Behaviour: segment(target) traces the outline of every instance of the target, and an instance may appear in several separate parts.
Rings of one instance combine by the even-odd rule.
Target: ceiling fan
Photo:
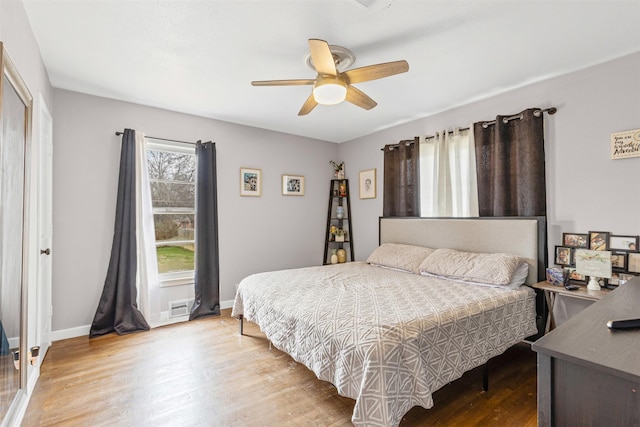
[[[312,111],[318,104],[327,105],[335,105],[345,100],[357,106],[367,110],[374,108],[378,103],[351,84],[358,83],[379,79],[408,71],[409,67],[407,61],[403,60],[378,64],[342,71],[347,63],[347,67],[353,63],[355,56],[347,49],[337,46],[330,46],[326,41],[317,39],[309,39],[310,54],[307,58],[307,64],[317,72],[317,77],[312,79],[275,80],[261,81],[251,81],[252,86],[278,86],[301,85],[313,85],[313,89],[297,115],[305,115]]]

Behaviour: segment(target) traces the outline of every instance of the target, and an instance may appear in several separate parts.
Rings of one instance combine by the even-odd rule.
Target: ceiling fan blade
[[[307,98],[307,99],[300,110],[298,114],[300,116],[309,114],[318,104],[315,100],[313,93]]]
[[[351,103],[366,110],[369,110],[375,107],[377,103],[367,95],[353,86],[348,86],[347,91],[346,97],[346,101]]]
[[[336,76],[337,72],[334,59],[328,44],[326,41],[317,39],[309,39],[310,54],[313,62],[314,67],[318,73],[327,75]]]
[[[313,85],[316,81],[313,79],[293,79],[291,80],[277,80],[257,81],[253,81],[250,83],[254,86],[279,86],[302,85]]]
[[[342,75],[347,77],[349,83],[357,83],[369,81],[386,77],[409,71],[409,66],[406,60],[400,60],[402,61],[397,61],[367,66],[354,69],[343,72]]]

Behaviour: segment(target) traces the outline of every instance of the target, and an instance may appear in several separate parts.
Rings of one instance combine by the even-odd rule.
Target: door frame
[[[38,111],[38,157],[37,180],[37,230],[38,248],[36,306],[36,327],[35,342],[40,348],[37,367],[39,368],[51,343],[52,309],[52,257],[51,253],[52,239],[52,166],[53,144],[53,120],[41,93],[39,93],[37,105]],[[42,242],[43,228],[48,228],[46,241]],[[48,271],[43,267],[44,261],[49,264]],[[43,203],[43,197],[47,198],[49,202]],[[43,282],[43,273],[47,275]],[[43,331],[43,322],[47,318]],[[46,249],[49,253],[43,253]]]

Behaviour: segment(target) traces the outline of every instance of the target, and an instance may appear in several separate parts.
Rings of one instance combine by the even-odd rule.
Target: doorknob
[[[50,248],[48,248],[44,250],[41,249],[40,252],[40,254],[44,254],[49,255],[51,254],[51,252]]]

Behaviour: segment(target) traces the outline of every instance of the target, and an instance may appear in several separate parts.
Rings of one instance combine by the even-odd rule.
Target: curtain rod
[[[547,112],[548,114],[553,115],[557,112],[557,107],[551,107],[549,108],[536,110],[533,112],[534,116],[539,117],[543,113]],[[523,115],[521,113],[516,115],[509,116],[503,118],[503,123],[507,123],[512,120],[517,119],[523,119]],[[496,124],[496,120],[492,120],[494,121],[483,122],[482,127],[486,129],[488,126]]]
[[[194,145],[202,141],[200,140],[196,141],[198,142],[183,141],[171,139],[161,138],[150,136],[145,136],[145,138],[150,138],[163,141],[174,142]],[[123,135],[123,132],[117,131],[115,133],[116,136],[120,136]]]
[[[534,110],[533,114],[538,117],[543,113],[547,113],[553,116],[557,111],[557,107],[550,107],[550,108]],[[508,116],[503,118],[503,122],[507,123],[512,120],[517,119],[522,119],[523,117],[521,113],[516,115]],[[482,122],[482,127],[486,129],[488,126],[496,124],[496,119],[492,121]],[[435,138],[435,135],[429,135],[425,137],[425,141],[426,140]],[[468,127],[463,128],[459,128],[458,131],[465,131],[471,129]],[[400,145],[398,144],[390,146],[393,147],[397,147]],[[453,134],[453,131],[449,131],[448,134]],[[380,148],[382,152],[385,148]],[[408,140],[412,143],[413,143],[413,140]],[[400,141],[401,143],[406,141]]]
[[[400,144],[404,143],[407,147],[408,146],[412,145],[419,140],[419,137],[415,137],[414,139],[408,140],[402,140],[397,144],[391,145],[390,147],[391,149],[396,148],[400,146]],[[380,151],[384,151],[384,147],[380,149],[382,150]]]
[[[555,114],[557,111],[557,107],[549,107],[551,108],[534,110],[533,114],[537,117],[546,112],[551,115]],[[524,115],[520,114],[509,116],[503,118],[503,122],[507,123],[512,120],[517,119],[522,119]],[[486,129],[488,126],[496,124],[496,119],[492,121],[482,122],[482,127]],[[425,140],[435,138],[435,135],[425,136]],[[457,129],[460,131],[464,131],[471,129],[468,127]],[[449,131],[448,134],[453,134],[453,131]]]

